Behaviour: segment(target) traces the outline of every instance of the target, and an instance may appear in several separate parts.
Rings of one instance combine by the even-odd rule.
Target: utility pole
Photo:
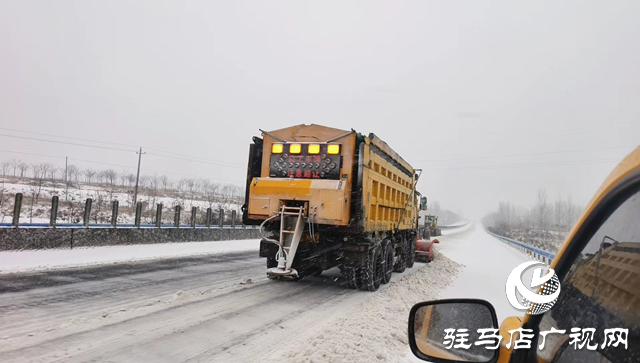
[[[134,196],[133,205],[136,206],[137,200],[138,189],[140,172],[141,158],[142,153],[143,155],[142,148],[141,146],[140,149],[137,153],[139,156],[137,171],[136,181],[135,188]]]
[[[68,157],[65,157],[65,201],[69,202],[68,201],[68,180],[67,182],[68,174],[67,168],[68,166]]]

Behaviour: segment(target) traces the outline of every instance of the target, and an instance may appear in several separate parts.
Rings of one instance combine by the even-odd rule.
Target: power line
[[[134,166],[129,166],[117,164],[114,164],[102,162],[88,160],[75,158],[69,157],[70,160],[73,160],[85,162],[99,164],[111,166],[123,167],[128,168],[137,168]]]
[[[60,158],[64,159],[66,157],[62,156],[57,156],[41,154],[32,153],[22,152],[13,151],[5,150],[0,150],[0,152],[5,152],[9,153],[22,154],[36,156],[40,156],[52,158]]]
[[[29,131],[25,131],[7,128],[0,127],[0,130],[12,131],[15,132],[31,134],[43,136],[62,138],[73,140],[85,141],[99,143],[131,147],[137,147],[139,146],[126,144],[111,142],[95,140],[80,138],[66,136],[58,135],[43,133]]]
[[[485,159],[500,158],[541,155],[557,154],[577,152],[599,151],[603,150],[622,149],[627,149],[635,147],[633,146],[620,146],[616,147],[609,147],[590,149],[573,150],[557,151],[546,152],[532,153],[516,154],[504,155],[484,156],[472,157],[458,158],[436,159],[431,159],[415,161],[410,161],[414,163],[427,162],[447,161],[464,160],[470,160]]]
[[[166,174],[184,176],[205,179],[220,180],[230,182],[238,182],[234,180],[219,178],[207,177],[197,175],[177,173],[173,172],[164,171],[145,168],[141,171],[145,173],[148,172],[152,172]],[[70,158],[68,159],[73,160],[104,165],[136,169],[136,166],[131,166],[116,164],[107,163],[75,158]]]
[[[90,142],[114,145],[139,148],[139,146],[127,144],[80,138],[44,133],[20,130],[8,128],[0,127],[1,130],[45,136]],[[211,163],[215,163],[212,165],[225,166],[239,168],[244,168],[220,161],[187,155],[153,148],[145,148],[147,149],[162,153],[176,155],[184,158],[179,160],[201,162],[205,161]],[[53,140],[40,139],[9,135],[0,135],[1,136],[21,138],[40,141],[58,143],[66,144],[64,142]],[[82,144],[68,143],[68,144],[81,146],[101,148],[106,148],[102,147]],[[170,156],[155,154],[156,156],[172,158]],[[115,149],[115,150],[130,151],[132,150]]]
[[[130,152],[134,152],[134,150],[130,150],[110,147],[82,144],[60,141],[43,139],[12,135],[0,134],[0,136],[6,137],[23,139],[40,141],[45,142],[63,144],[93,148],[104,149],[121,151]]]
[[[148,155],[150,155],[181,160],[194,162],[212,165],[219,166],[229,167],[230,168],[245,169],[245,167],[242,167],[233,165],[225,164],[218,162],[213,162],[203,161],[192,159],[173,156],[165,155],[161,155],[152,153],[148,153]],[[147,149],[150,150],[152,149]]]
[[[219,180],[223,181],[232,182],[237,182],[236,180],[232,180],[228,179],[208,177],[190,174],[177,173],[173,172],[150,169],[145,168],[141,172],[152,172],[159,173],[182,176],[193,177],[205,179]],[[70,157],[67,159],[71,160],[89,163],[96,164],[132,169],[136,169],[136,166],[117,164],[103,162],[91,160]],[[0,150],[2,152],[40,156],[65,159],[65,156],[56,156],[40,154],[13,151],[5,150]]]
[[[214,163],[218,163],[226,165],[235,166],[233,164],[218,160],[213,159],[209,159],[196,156],[189,155],[172,152],[165,151],[153,148],[145,148],[148,150],[154,151],[167,154],[181,156],[179,157],[184,157],[191,161],[201,160],[210,162]],[[167,157],[169,156],[154,154],[157,156]]]

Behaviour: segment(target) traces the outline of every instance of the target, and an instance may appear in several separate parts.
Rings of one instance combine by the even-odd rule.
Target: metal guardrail
[[[536,259],[546,264],[550,264],[555,257],[555,253],[550,252],[536,247],[531,246],[522,242],[516,241],[512,239],[502,236],[490,232],[485,229],[488,234],[496,238],[504,243],[521,251],[522,252],[530,255]]]
[[[194,228],[199,229],[257,229],[259,226],[249,225],[225,225],[221,227],[218,225],[212,225],[209,227],[205,225],[196,225],[193,227],[188,224],[181,224],[178,228],[173,224],[162,224],[159,228],[154,224],[142,224],[138,227],[133,224],[118,224],[115,227],[109,223],[95,224],[90,224],[86,227],[81,223],[57,223],[54,228],[115,228],[119,229],[124,228],[155,228],[172,229],[176,228],[185,229],[185,228],[192,229]],[[18,228],[53,228],[47,223],[20,223]],[[13,228],[12,223],[0,223],[0,228]]]
[[[444,229],[449,229],[460,228],[465,226],[468,225],[469,222],[465,222],[464,224],[452,225],[438,225],[439,228]]]
[[[207,208],[204,216],[205,224],[196,225],[196,221],[202,221],[202,218],[198,218],[198,208],[194,206],[191,207],[190,224],[181,224],[182,205],[174,206],[173,224],[161,224],[157,223],[149,224],[142,224],[142,216],[143,202],[136,202],[134,223],[130,224],[118,224],[119,200],[112,200],[111,219],[112,223],[90,223],[91,212],[93,201],[90,197],[86,199],[82,215],[82,223],[57,223],[58,217],[59,196],[53,196],[49,216],[49,223],[20,223],[20,219],[23,197],[22,193],[16,193],[11,223],[0,223],[0,228],[185,228],[200,229],[204,228],[211,229],[245,229],[248,227],[242,224],[237,224],[237,210],[231,210],[231,225],[222,225],[225,221],[225,210],[220,208],[217,218],[217,225],[214,220],[212,207]],[[162,217],[163,205],[159,202],[156,206],[155,221],[163,221]],[[254,225],[248,228],[256,228]]]

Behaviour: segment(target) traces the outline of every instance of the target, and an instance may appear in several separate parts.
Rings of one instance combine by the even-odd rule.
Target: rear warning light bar
[[[321,179],[339,179],[342,162],[340,154],[341,150],[341,144],[328,143],[275,143],[271,145],[270,166],[269,177],[296,178]]]

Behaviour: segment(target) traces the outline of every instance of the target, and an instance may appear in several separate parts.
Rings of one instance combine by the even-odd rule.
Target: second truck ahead
[[[418,200],[419,194],[415,189],[420,173],[374,134],[364,135],[356,132],[315,125],[304,124],[268,132],[261,130],[262,138],[254,136],[250,149],[243,219],[244,224],[260,224],[263,235],[260,245],[260,256],[267,258],[268,276],[294,278],[307,274],[317,274],[338,265],[351,287],[372,291],[377,290],[381,283],[389,282],[392,272],[401,272],[414,264],[415,241],[418,236],[419,209],[426,209],[426,197]]]
[[[441,228],[437,227],[438,221],[438,216],[434,215],[425,215],[424,217],[423,238],[429,239],[433,236],[434,237],[441,236]]]

